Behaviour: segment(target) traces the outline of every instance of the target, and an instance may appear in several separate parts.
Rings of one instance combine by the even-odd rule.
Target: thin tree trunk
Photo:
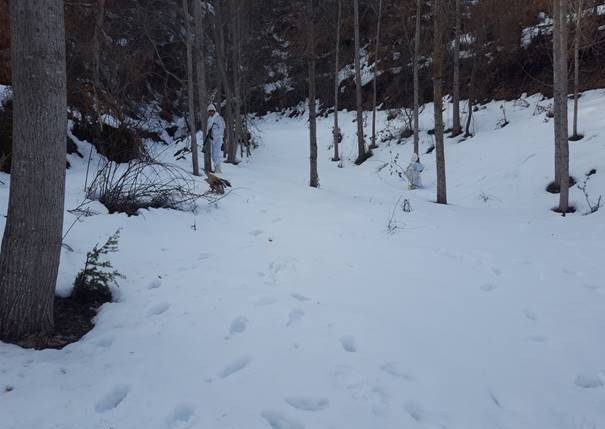
[[[188,119],[190,131],[193,172],[194,176],[199,176],[199,162],[198,157],[197,134],[196,119],[194,101],[194,86],[193,63],[193,40],[191,28],[188,0],[182,0],[184,16],[186,39],[187,61],[188,100]]]
[[[317,167],[317,142],[316,119],[316,109],[315,54],[314,13],[313,0],[307,0],[307,44],[308,68],[309,90],[309,97],[308,101],[309,107],[309,122],[310,154],[310,186],[315,188],[319,186],[319,181]]]
[[[98,0],[97,5],[95,24],[93,38],[93,60],[94,74],[93,78],[94,82],[93,92],[94,106],[97,117],[97,128],[102,129],[101,111],[100,107],[98,94],[100,85],[100,65],[101,43],[102,30],[105,14],[105,0]]]
[[[373,149],[377,147],[376,140],[376,116],[377,94],[378,63],[379,59],[379,49],[381,24],[382,12],[382,7],[383,1],[379,0],[379,7],[377,25],[376,41],[375,50],[375,57],[373,85],[373,102],[372,125],[372,133],[371,144],[370,148]]]
[[[477,61],[476,60],[477,55],[476,53],[473,62],[469,84],[468,97],[468,115],[466,123],[465,132],[464,137],[467,138],[472,136],[470,129],[472,118],[473,109],[474,93],[473,89],[474,87],[475,78]]]
[[[413,125],[414,153],[419,156],[419,85],[420,87],[419,78],[419,65],[420,47],[421,25],[421,18],[422,0],[417,0],[416,7],[415,32],[413,67],[413,80],[414,92],[413,97],[414,106]]]
[[[444,143],[444,131],[442,111],[443,109],[442,84],[443,76],[443,52],[442,19],[442,2],[445,0],[432,0],[433,4],[434,34],[433,67],[434,107],[435,136],[436,158],[437,180],[437,203],[443,204],[447,204],[445,164]]]
[[[238,18],[239,12],[238,0],[231,0],[232,10],[232,15],[230,24],[231,28],[232,50],[232,76],[234,92],[233,109],[233,117],[234,143],[230,147],[230,152],[228,155],[228,159],[235,163],[237,156],[237,148],[241,141],[241,101],[239,79],[239,61],[238,56],[239,34]]]
[[[367,158],[368,154],[366,153],[363,123],[362,88],[361,78],[360,53],[359,5],[359,0],[353,0],[354,12],[354,28],[355,50],[354,60],[355,64],[356,97],[357,121],[358,158],[355,162],[358,165],[362,164]]]
[[[461,25],[461,19],[460,0],[455,0],[455,36],[454,40],[453,65],[453,118],[452,137],[460,135],[462,131],[461,129],[460,112],[460,47]]]
[[[65,149],[67,122],[64,5],[62,0],[21,0],[9,2],[10,14],[12,81],[14,97],[12,166],[7,219],[0,252],[0,341],[16,341],[33,334],[49,334],[53,328],[53,303],[61,250],[65,187]]]
[[[226,52],[224,32],[223,31],[223,8],[220,1],[215,3],[215,40],[218,72],[225,95],[226,105],[225,111],[226,133],[226,139],[225,150],[227,157],[227,162],[234,164],[237,162],[234,156],[235,150],[231,150],[232,146],[235,145],[233,134],[233,95],[227,74],[228,68],[228,61]]]
[[[578,118],[579,98],[580,60],[579,56],[581,39],[581,19],[583,11],[583,0],[577,0],[576,21],[574,40],[574,99],[573,122],[573,133],[572,138],[577,141],[580,137],[578,133]]]
[[[196,61],[196,71],[198,91],[198,115],[204,138],[206,138],[207,126],[207,116],[208,96],[206,76],[206,60],[205,43],[204,20],[204,13],[201,0],[194,0],[195,39],[196,43],[195,55]],[[204,147],[204,171],[208,173],[211,169],[211,151],[209,147]]]
[[[340,31],[342,15],[342,0],[337,0],[338,8],[337,21],[336,36],[335,59],[335,71],[334,76],[335,80],[334,89],[334,117],[333,136],[334,154],[333,161],[340,161],[339,151],[339,147],[341,136],[338,119],[339,99],[339,82],[338,78],[339,72],[340,39]]]
[[[559,63],[560,59],[560,22],[559,18],[560,14],[560,0],[553,0],[553,91],[554,129],[555,140],[554,151],[555,177],[554,182],[560,186],[560,175],[561,171],[560,164],[561,157],[560,152],[560,144],[559,140],[560,128],[560,105],[559,92],[560,88],[557,85],[560,79],[560,67]]]
[[[553,62],[554,70],[554,97],[555,147],[558,148],[556,155],[556,166],[560,190],[559,211],[564,214],[568,212],[569,208],[569,156],[567,103],[568,89],[567,52],[567,0],[554,0],[554,31],[553,38],[554,58]]]

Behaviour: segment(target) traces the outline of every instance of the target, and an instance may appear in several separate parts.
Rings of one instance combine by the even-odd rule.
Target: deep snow
[[[215,206],[201,205],[197,214],[160,210],[144,211],[140,216],[108,215],[97,205],[98,214],[78,222],[65,240],[75,251],[63,251],[58,290],[66,294],[89,249],[121,227],[120,251],[111,260],[128,278],[120,282],[119,301],[102,307],[94,330],[79,342],[59,351],[31,351],[0,343],[0,429],[148,429],[161,428],[242,429],[380,429],[413,428],[484,429],[594,429],[605,427],[605,323],[604,210],[588,216],[574,215],[563,218],[551,212],[558,198],[543,191],[553,172],[552,123],[533,113],[539,98],[532,97],[529,109],[505,103],[510,125],[496,130],[500,103],[492,103],[475,115],[476,137],[460,143],[446,142],[449,206],[434,205],[434,155],[423,156],[425,189],[412,191],[385,165],[399,153],[403,167],[411,155],[411,144],[383,146],[361,167],[354,167],[355,129],[352,112],[341,115],[345,136],[343,169],[330,161],[331,118],[319,120],[321,189],[308,188],[308,140],[305,120],[269,116],[257,122],[264,143],[250,160],[224,170],[237,189]],[[586,139],[571,145],[572,173],[579,179],[592,168],[598,168],[588,187],[593,199],[605,191],[605,91],[594,91],[583,96],[579,120]],[[74,208],[82,199],[86,162],[72,155],[67,187],[66,208]],[[0,175],[0,213],[6,209],[9,176]],[[574,187],[571,197],[581,213],[586,210],[582,193]],[[432,109],[423,111],[423,129],[431,128]],[[413,211],[405,214],[396,204],[408,198]],[[380,112],[379,127],[385,126],[385,112]],[[432,138],[423,133],[423,150]],[[66,229],[75,216],[66,214]],[[390,218],[395,232],[386,232]]]

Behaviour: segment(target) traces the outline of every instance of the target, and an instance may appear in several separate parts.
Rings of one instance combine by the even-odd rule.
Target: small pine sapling
[[[75,280],[72,296],[77,300],[82,302],[97,303],[111,302],[112,296],[110,285],[118,286],[117,279],[126,277],[114,269],[110,261],[105,258],[107,254],[118,252],[119,228],[101,247],[97,243],[92,250],[88,252],[84,268],[80,271]]]

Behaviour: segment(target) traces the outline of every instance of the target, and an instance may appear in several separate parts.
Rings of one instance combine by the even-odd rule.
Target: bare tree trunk
[[[62,0],[20,0],[10,2],[10,14],[12,81],[14,97],[12,166],[7,219],[0,252],[0,341],[16,341],[33,334],[47,334],[53,330],[53,303],[61,250],[65,187],[65,149],[67,122],[65,40],[64,29],[64,5]]]
[[[433,6],[434,31],[433,70],[434,102],[434,110],[436,159],[437,179],[437,203],[443,204],[447,204],[445,164],[444,144],[443,105],[442,87],[443,73],[443,37],[442,30],[443,22],[442,0],[432,0]]]
[[[226,134],[226,143],[225,145],[227,158],[226,162],[234,164],[237,162],[235,158],[235,148],[232,148],[238,143],[234,141],[233,130],[233,119],[234,115],[233,100],[233,93],[229,81],[227,73],[228,69],[228,62],[225,43],[225,39],[223,29],[223,12],[222,1],[215,2],[215,38],[217,67],[222,86],[225,93],[226,106],[225,110]]]
[[[184,16],[186,38],[187,60],[188,101],[188,119],[190,131],[192,160],[193,164],[193,173],[195,176],[199,176],[199,166],[197,140],[197,134],[196,119],[194,103],[194,86],[193,63],[193,40],[191,28],[188,0],[182,0]]]
[[[315,42],[314,13],[313,0],[307,0],[307,52],[308,62],[309,96],[308,102],[309,106],[309,111],[310,165],[310,186],[315,188],[319,186],[319,181],[317,167],[317,142],[316,119],[316,109],[315,54]]]
[[[99,99],[98,95],[100,83],[100,65],[101,43],[102,30],[105,14],[105,0],[98,0],[95,21],[93,40],[93,48],[94,74],[93,78],[94,82],[93,92],[94,106],[97,117],[97,126],[102,129],[101,111],[99,103]]]
[[[353,0],[354,12],[354,28],[355,50],[354,60],[355,64],[356,97],[357,119],[358,158],[355,162],[358,165],[362,164],[367,158],[368,154],[366,153],[363,123],[362,88],[360,65],[360,51],[359,6],[359,0]]]
[[[206,138],[207,126],[207,116],[208,96],[206,76],[206,59],[205,44],[204,21],[204,13],[201,0],[194,0],[195,37],[196,53],[196,71],[198,91],[198,115],[204,138]],[[209,147],[204,147],[204,171],[208,173],[211,169],[211,151]]]
[[[469,84],[468,97],[468,115],[466,123],[465,132],[464,137],[467,138],[472,136],[470,129],[472,119],[474,96],[474,91],[473,91],[475,79],[477,61],[476,59],[477,55],[476,53],[473,62]]]
[[[373,75],[373,102],[372,125],[372,135],[370,148],[372,149],[377,148],[376,139],[376,116],[377,94],[378,63],[379,59],[379,49],[381,24],[382,12],[382,7],[383,1],[379,0],[379,7],[377,25],[375,52],[374,77]]]
[[[232,76],[234,92],[233,109],[233,119],[234,143],[230,147],[230,152],[227,157],[234,163],[237,162],[237,148],[241,141],[241,107],[240,84],[239,77],[240,73],[239,66],[238,50],[239,42],[239,30],[238,21],[239,11],[238,0],[231,0],[232,10],[232,15],[230,25],[231,29],[232,49]]]
[[[455,36],[454,40],[453,65],[453,118],[452,137],[462,134],[460,116],[460,47],[461,25],[461,15],[460,0],[455,0]]]
[[[556,174],[560,190],[559,211],[564,214],[569,211],[569,156],[567,102],[568,91],[567,48],[567,0],[553,0],[554,29],[553,38],[554,55],[553,59],[554,89],[554,118],[556,155]]]
[[[573,123],[573,130],[572,139],[577,140],[581,139],[578,133],[578,113],[579,101],[580,57],[579,57],[581,38],[581,19],[583,12],[583,0],[577,0],[576,21],[574,39],[574,100]]]
[[[417,0],[416,5],[415,33],[413,67],[413,80],[414,92],[413,96],[414,100],[413,132],[414,144],[414,153],[419,156],[419,76],[419,65],[420,47],[421,25],[421,18],[422,0]]]
[[[338,6],[336,36],[335,59],[335,71],[334,76],[335,80],[334,89],[334,117],[333,136],[334,154],[333,161],[340,161],[339,151],[339,147],[341,136],[338,119],[339,99],[339,65],[340,43],[340,31],[342,15],[342,0],[337,0]]]

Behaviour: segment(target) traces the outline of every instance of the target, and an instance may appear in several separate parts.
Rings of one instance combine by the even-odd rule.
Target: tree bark
[[[574,39],[574,99],[573,122],[573,133],[572,138],[576,140],[580,138],[578,131],[578,113],[579,103],[580,57],[579,57],[581,38],[581,19],[583,12],[583,0],[577,0],[576,21]]]
[[[442,87],[443,75],[443,36],[442,32],[443,20],[442,16],[443,0],[433,0],[434,39],[433,60],[434,113],[436,159],[437,179],[437,203],[447,205],[445,164],[444,144],[443,107]]]
[[[419,156],[419,76],[419,63],[420,47],[421,25],[421,18],[422,0],[417,0],[416,5],[415,35],[414,46],[413,71],[413,93],[413,101],[414,105],[413,124],[414,153]]]
[[[360,63],[360,45],[359,12],[359,0],[353,0],[354,12],[354,28],[355,50],[355,56],[354,60],[355,66],[356,96],[357,122],[358,157],[355,163],[360,166],[367,158],[368,154],[366,153],[363,123],[362,89]]]
[[[319,180],[317,166],[317,140],[316,117],[316,108],[315,55],[315,42],[314,13],[313,0],[307,0],[307,45],[309,96],[308,102],[309,106],[309,122],[310,154],[310,186],[316,188],[319,186]]]
[[[334,117],[333,136],[334,154],[333,161],[340,161],[339,151],[339,147],[341,136],[338,119],[339,99],[339,82],[338,78],[339,72],[340,39],[340,31],[342,15],[342,0],[337,0],[338,6],[337,18],[336,33],[335,60],[335,71],[334,76],[335,80],[334,87]]]
[[[195,40],[195,45],[196,71],[198,91],[198,116],[205,140],[207,129],[207,116],[208,96],[206,76],[206,62],[205,43],[204,20],[204,13],[201,0],[194,0]],[[204,147],[204,168],[205,172],[211,171],[211,151],[209,147]]]
[[[234,140],[233,133],[233,93],[229,81],[227,73],[228,69],[228,61],[226,52],[225,39],[223,29],[223,12],[222,1],[215,2],[215,22],[214,29],[216,52],[217,69],[222,88],[225,94],[226,108],[225,106],[226,137],[225,148],[226,146],[227,163],[235,164],[237,162],[235,158],[235,149],[231,149],[237,144]]]
[[[453,64],[453,116],[452,137],[460,135],[462,131],[461,129],[460,112],[460,47],[461,25],[461,15],[460,0],[455,0],[455,32],[454,41]]]
[[[14,97],[12,166],[7,219],[0,252],[0,341],[15,341],[33,334],[47,334],[53,330],[53,304],[61,250],[65,187],[65,149],[67,122],[65,38],[64,29],[64,5],[62,0],[20,0],[10,2],[10,15],[12,79]]]
[[[379,7],[377,25],[375,52],[374,77],[373,75],[373,101],[372,124],[372,135],[370,148],[372,149],[377,148],[376,139],[376,116],[377,94],[378,63],[379,59],[379,49],[381,24],[382,12],[382,7],[383,1],[379,0]]]
[[[555,152],[556,176],[558,176],[558,183],[560,188],[559,211],[565,215],[569,209],[569,158],[567,98],[568,94],[567,45],[567,0],[553,0],[554,29],[553,36],[553,46],[554,54],[553,58],[554,104]]]
[[[101,43],[102,30],[105,14],[105,0],[97,0],[97,7],[95,19],[95,24],[93,38],[93,60],[94,74],[93,79],[94,83],[93,92],[94,106],[97,117],[97,128],[102,129],[101,111],[99,103],[99,99],[98,95],[100,83],[100,65]]]
[[[188,118],[190,133],[193,170],[193,175],[199,176],[199,163],[198,156],[197,133],[195,109],[193,63],[193,37],[191,27],[188,0],[182,0],[184,16],[186,39],[187,65],[188,101]]]
[[[230,24],[231,28],[232,52],[232,76],[234,92],[233,109],[233,119],[234,143],[230,147],[230,152],[228,155],[228,159],[234,163],[236,162],[237,148],[241,141],[242,128],[241,123],[241,105],[240,84],[239,75],[240,77],[238,48],[239,44],[239,27],[238,23],[239,11],[238,0],[231,0],[232,9],[231,20]]]

